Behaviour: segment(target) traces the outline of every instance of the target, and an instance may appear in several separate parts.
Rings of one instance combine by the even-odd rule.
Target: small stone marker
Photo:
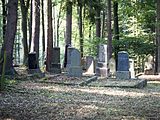
[[[116,74],[116,78],[119,79],[130,79],[131,78],[129,68],[129,56],[127,52],[125,51],[122,51],[118,52],[118,64]]]
[[[54,47],[53,50],[52,61],[51,65],[52,63],[51,68],[51,70],[52,72],[57,74],[61,73],[61,69],[60,58],[60,48],[58,47]]]
[[[135,78],[135,74],[134,65],[134,60],[133,59],[129,59],[129,67],[130,65],[129,70],[131,74],[131,78]]]
[[[90,56],[86,56],[86,74],[89,74],[93,75],[94,73],[94,57]]]
[[[28,68],[31,69],[38,69],[37,61],[36,52],[32,52],[28,54]]]
[[[107,60],[107,45],[99,45],[99,49],[98,58],[96,70],[96,75],[102,77],[107,77],[108,75]]]
[[[76,49],[72,49],[71,53],[70,54],[70,66],[68,66],[68,76],[73,77],[81,77],[82,76],[82,72],[81,61],[80,52]]]
[[[116,70],[116,63],[114,58],[111,58],[109,61],[109,66],[108,64],[109,69],[109,73],[111,77],[115,76]]]

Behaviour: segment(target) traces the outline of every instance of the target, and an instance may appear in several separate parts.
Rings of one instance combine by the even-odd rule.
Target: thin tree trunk
[[[32,0],[32,6],[33,4],[32,8],[33,6],[32,11],[32,35],[31,48],[30,52],[36,52],[37,62],[38,68],[39,66],[39,59],[38,61],[39,57],[39,40],[40,26],[40,0]]]
[[[52,4],[51,0],[47,0],[47,6],[48,10],[47,8],[48,13],[47,18],[48,18],[48,22],[47,35],[47,54],[46,67],[46,71],[51,72],[51,64],[52,58],[53,44],[53,35],[52,20]]]
[[[156,58],[157,56],[156,61],[157,59],[156,63],[157,61],[157,66],[156,70],[157,68],[156,72],[159,73],[160,73],[160,1],[158,0],[157,1],[157,17],[156,30],[156,40],[157,50],[157,54]]]
[[[31,0],[30,4],[31,2],[30,10],[30,14],[29,27],[29,50],[31,50],[31,46],[32,36],[32,7],[33,9],[32,1],[34,0]]]
[[[17,24],[17,12],[18,4],[18,0],[8,0],[8,6],[7,4],[8,9],[7,22],[5,35],[4,46],[4,51],[6,51],[6,64],[7,62],[5,69],[6,67],[6,74],[13,74],[11,75],[15,74],[15,71],[13,65],[13,49],[16,32]]]
[[[100,11],[102,11],[98,8],[97,7],[96,14],[96,37],[99,38],[101,37],[101,24]]]
[[[64,63],[64,67],[66,67],[67,63],[67,49],[69,45],[71,45],[72,30],[72,2],[69,0],[67,0],[66,5],[67,9],[66,7],[66,29],[65,42],[66,46],[65,44],[65,48]]]
[[[60,20],[62,9],[62,1],[60,4],[60,7],[57,21],[57,46],[59,46],[59,30],[60,24]]]
[[[107,49],[108,53],[108,58],[107,56],[108,60],[109,61],[112,56],[112,36],[111,23],[111,0],[108,0],[108,19],[107,23],[108,33],[108,51]]]
[[[41,12],[42,16],[42,49],[44,55],[45,52],[45,30],[44,17],[44,0],[41,0],[41,4],[42,8]]]
[[[104,37],[105,29],[105,13],[106,15],[105,10],[103,10],[103,16],[102,23],[102,27],[101,32],[102,30],[101,35],[101,37],[104,38],[105,36]]]
[[[7,13],[6,2],[5,1],[7,0],[2,0],[2,7],[3,21],[3,41],[5,39],[5,35],[6,27],[6,19]]]
[[[114,19],[114,38],[115,40],[119,40],[119,30],[118,17],[118,2],[114,2],[113,5]],[[117,59],[118,55],[119,47],[116,47],[115,50],[115,55],[116,67],[116,71],[117,69],[118,57]]]
[[[22,28],[23,38],[22,39],[23,43],[22,41],[24,50],[23,64],[26,65],[27,65],[28,55],[28,49],[27,34],[27,21],[28,15],[29,1],[31,0],[27,0],[27,1],[26,5],[24,0],[20,0],[21,5],[20,3],[21,7],[22,19]]]
[[[81,57],[83,57],[83,32],[82,19],[82,10],[83,6],[82,5],[82,1],[80,0],[78,2],[78,12],[79,16],[78,19],[79,33],[80,49]]]

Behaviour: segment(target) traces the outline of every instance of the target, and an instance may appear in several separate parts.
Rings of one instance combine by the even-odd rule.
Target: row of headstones
[[[99,48],[98,59],[96,63],[94,59],[92,56],[87,56],[85,62],[86,73],[88,74],[92,74],[96,73],[97,76],[107,77],[109,72],[109,69],[107,65],[107,45],[100,45]],[[66,64],[68,76],[82,77],[82,72],[81,59],[80,52],[76,49],[72,47],[68,47],[67,52],[67,66]],[[116,72],[116,76],[119,78],[130,78],[129,64],[129,60],[128,53],[124,52],[119,52],[118,57],[118,68]],[[51,70],[54,73],[61,73],[60,55],[60,48],[58,47],[54,47],[53,50]],[[36,54],[34,53],[30,53],[28,57],[29,57],[28,61],[29,65],[29,69],[35,69],[37,68],[36,59]],[[132,67],[132,71],[133,71],[134,71],[134,67]],[[133,64],[132,66],[134,66]]]

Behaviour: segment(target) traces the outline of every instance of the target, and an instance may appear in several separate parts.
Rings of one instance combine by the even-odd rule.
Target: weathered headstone
[[[145,63],[144,74],[149,75],[153,75],[154,73],[154,61],[153,56],[149,55],[151,56],[148,56],[147,61]]]
[[[129,59],[129,67],[130,65],[129,70],[131,74],[131,78],[135,78],[135,74],[134,65],[134,60],[133,59]]]
[[[90,56],[87,56],[86,59],[86,74],[94,74],[94,57]]]
[[[70,65],[68,67],[68,76],[75,77],[81,77],[82,76],[82,72],[81,61],[80,52],[76,49],[72,49],[71,53],[70,54]]]
[[[118,52],[118,65],[117,63],[118,67],[117,65],[116,78],[119,79],[130,79],[131,78],[129,68],[129,56],[127,52],[125,51],[122,51]]]
[[[111,77],[115,76],[116,70],[116,63],[114,58],[111,58],[109,61],[109,66],[108,64],[109,69],[109,73]]]
[[[36,52],[32,52],[28,54],[28,68],[31,69],[38,69],[37,61]]]
[[[106,77],[108,76],[107,59],[107,45],[99,45],[98,62],[97,60],[96,74],[97,76]]]
[[[72,47],[68,47],[67,50],[67,66],[66,64],[67,71],[70,66],[71,64],[71,52],[76,48]]]
[[[61,73],[61,69],[60,58],[60,48],[59,47],[55,47],[54,46],[53,51],[52,55],[53,53],[52,58],[52,64],[51,62],[52,66],[51,64],[51,71],[54,73],[58,73],[56,74]]]

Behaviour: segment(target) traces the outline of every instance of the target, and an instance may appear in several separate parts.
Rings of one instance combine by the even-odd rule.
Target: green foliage
[[[119,48],[120,51],[128,51],[130,55],[143,55],[154,54],[155,49],[156,47],[153,43],[142,38],[130,37],[126,37],[120,40],[113,40],[113,50],[115,53],[117,49],[115,48]]]

